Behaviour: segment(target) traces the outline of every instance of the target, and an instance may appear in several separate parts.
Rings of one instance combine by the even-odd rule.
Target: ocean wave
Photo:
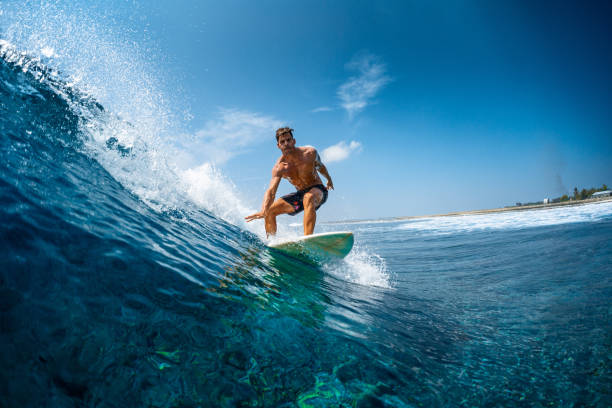
[[[185,155],[189,155],[188,140],[180,140],[185,134],[168,126],[172,115],[160,90],[158,79],[144,68],[147,64],[137,46],[115,41],[111,32],[83,13],[71,14],[55,3],[41,4],[37,11],[6,13],[2,32],[8,39],[0,40],[0,52],[5,100],[9,110],[0,123],[16,137],[7,141],[5,153],[9,161],[36,164],[36,171],[17,165],[3,176],[12,183],[25,187],[18,178],[48,172],[62,184],[79,183],[78,193],[82,200],[70,200],[65,191],[61,194],[41,193],[42,198],[53,202],[53,211],[75,215],[71,207],[78,207],[80,228],[93,229],[87,223],[96,218],[106,218],[103,222],[94,222],[106,226],[100,236],[138,235],[139,227],[123,221],[137,219],[128,208],[141,212],[151,210],[164,221],[168,215],[179,225],[193,215],[187,226],[202,217],[202,210],[212,216],[203,223],[205,231],[226,229],[228,223],[265,239],[263,223],[245,223],[243,216],[255,210],[243,204],[245,201],[231,181],[211,163],[190,161],[190,167],[184,167]],[[351,282],[382,287],[388,287],[383,259],[362,249],[351,255],[341,266],[329,271]],[[87,190],[97,191],[86,185],[102,179],[107,186],[99,186],[101,202],[88,212],[85,207],[92,204]],[[283,236],[298,236],[301,228],[292,228],[287,218],[279,221]],[[168,250],[147,238],[142,244],[168,256]],[[49,143],[45,157],[37,158],[35,144]],[[45,190],[41,184],[32,183],[23,192],[27,195]],[[76,164],[65,162],[65,155],[76,156],[89,162]],[[205,264],[195,256],[192,260],[193,271]],[[189,272],[191,281],[200,281],[199,273]],[[24,98],[39,100],[37,104],[22,103]],[[115,203],[107,203],[106,198],[116,199]],[[178,241],[188,241],[195,237],[186,237]]]
[[[7,69],[20,72],[4,83],[6,91],[18,97],[36,97],[48,107],[58,107],[58,101],[65,102],[64,113],[54,112],[53,117],[67,116],[73,118],[72,129],[54,134],[58,138],[68,137],[80,147],[80,151],[99,162],[113,177],[150,207],[158,211],[183,210],[202,208],[225,220],[248,229],[241,218],[252,210],[244,207],[237,191],[231,182],[211,164],[205,162],[186,168],[182,165],[186,151],[176,143],[178,135],[171,131],[168,122],[170,115],[156,87],[156,82],[139,69],[137,55],[133,50],[120,53],[116,45],[94,36],[87,26],[92,22],[87,19],[80,21],[71,20],[65,25],[60,25],[57,20],[62,18],[62,14],[41,13],[46,20],[39,21],[35,26],[41,29],[24,32],[24,27],[32,27],[31,15],[28,24],[20,20],[5,30],[21,47],[6,40],[0,40],[0,55]],[[74,35],[61,48],[63,56],[50,51],[53,47],[45,45],[43,55],[31,54],[23,45],[32,47],[40,53],[39,44],[53,44],[63,37],[56,29],[73,32],[87,31],[87,35]],[[101,101],[109,98],[113,101],[103,107]],[[262,236],[264,229],[250,228]],[[76,55],[67,52],[77,50]]]
[[[395,229],[441,234],[450,234],[458,232],[465,232],[489,230],[521,229],[557,225],[570,223],[593,222],[612,216],[612,202],[602,202],[579,205],[558,207],[546,209],[536,209],[516,211],[509,211],[496,213],[430,217],[416,219],[401,223]]]

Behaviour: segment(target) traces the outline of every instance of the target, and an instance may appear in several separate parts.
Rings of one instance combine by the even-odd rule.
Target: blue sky
[[[388,2],[340,1],[329,2],[261,1],[200,2],[196,1],[149,2],[115,1],[92,8],[85,3],[74,6],[101,16],[101,21],[151,53],[150,62],[176,112],[187,118],[180,123],[185,147],[198,155],[197,161],[214,161],[252,207],[259,207],[278,151],[275,145],[274,128],[280,125],[293,126],[298,144],[314,145],[322,153],[337,188],[319,214],[321,220],[418,215],[496,207],[557,196],[578,188],[612,184],[612,37],[610,4],[593,2],[501,1]],[[282,182],[279,195],[293,191],[288,182]]]

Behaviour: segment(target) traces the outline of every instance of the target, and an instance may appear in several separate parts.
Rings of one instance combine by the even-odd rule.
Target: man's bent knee
[[[313,207],[314,208],[319,200],[317,200],[317,198],[314,194],[309,192],[304,195],[303,200],[304,206],[305,208],[309,207]]]
[[[308,193],[306,193],[303,198],[303,204],[305,208],[309,207],[314,206],[314,197],[312,194]]]

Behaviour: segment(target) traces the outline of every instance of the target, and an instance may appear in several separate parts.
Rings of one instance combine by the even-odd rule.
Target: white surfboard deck
[[[294,239],[277,242],[272,242],[267,246],[285,254],[311,264],[319,264],[330,261],[343,259],[351,250],[354,243],[354,237],[352,232],[344,231],[339,232],[331,232],[315,234],[304,236]]]

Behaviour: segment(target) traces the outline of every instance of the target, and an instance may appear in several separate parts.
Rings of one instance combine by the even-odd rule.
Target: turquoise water
[[[235,193],[209,166],[183,172],[165,164],[165,148],[158,139],[139,136],[148,123],[136,114],[128,122],[42,62],[4,43],[0,44],[0,329],[0,406],[147,406],[162,407],[221,406],[347,407],[462,406],[609,406],[611,390],[612,204],[608,202],[560,209],[399,221],[319,225],[318,231],[351,230],[357,239],[353,254],[341,263],[312,267],[268,251],[257,230],[250,230],[225,209]]]

